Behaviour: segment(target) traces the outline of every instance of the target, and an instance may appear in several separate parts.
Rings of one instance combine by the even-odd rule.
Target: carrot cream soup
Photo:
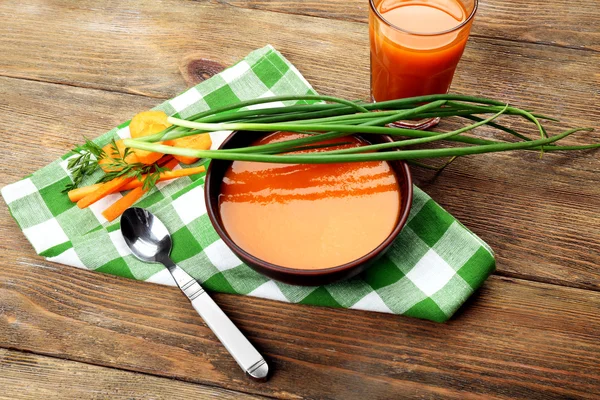
[[[246,252],[264,261],[281,266],[298,269],[322,269],[338,266],[355,260],[369,253],[382,243],[392,231],[400,215],[400,188],[393,170],[387,162],[368,162],[312,165],[308,164],[280,164],[234,161],[224,176],[219,199],[220,214],[225,228],[232,240]],[[254,145],[264,144],[298,138],[304,135],[286,132],[276,132],[256,141]],[[362,140],[352,137],[344,137],[328,142],[341,144],[334,148],[358,147],[365,144]]]

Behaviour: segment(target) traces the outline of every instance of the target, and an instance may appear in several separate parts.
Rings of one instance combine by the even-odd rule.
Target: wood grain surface
[[[0,285],[2,316],[0,320],[0,347],[15,348],[49,356],[157,375],[244,392],[284,398],[357,398],[390,399],[400,395],[411,397],[487,398],[491,396],[528,399],[593,398],[600,396],[600,325],[600,294],[590,291],[493,276],[453,320],[445,324],[374,313],[294,305],[230,295],[215,295],[216,301],[273,365],[275,373],[267,384],[249,382],[178,289],[158,286],[52,264],[23,256],[22,251],[3,249],[3,257],[14,260],[14,265],[3,264]]]
[[[273,364],[275,373],[266,385],[249,382],[178,290],[70,268],[46,262],[35,254],[4,206],[0,213],[0,398],[175,398],[178,393],[197,397],[350,398],[499,398],[552,399],[600,397],[600,201],[598,152],[561,154],[509,153],[462,158],[436,177],[431,172],[414,169],[417,184],[496,250],[498,271],[449,323],[441,324],[390,315],[292,305],[231,295],[215,295],[215,299]],[[5,139],[0,155],[0,186],[10,183],[56,159],[85,136],[95,137],[137,113],[171,97],[269,42],[298,67],[320,93],[366,100],[369,76],[366,1],[309,0],[131,1],[4,0],[0,6],[0,110],[0,131]],[[600,2],[488,0],[482,1],[470,41],[453,83],[454,92],[493,97],[559,117],[562,122],[548,125],[555,134],[563,127],[598,126],[600,115]],[[581,143],[600,138],[597,132],[569,139],[569,143]],[[447,121],[445,127],[455,126],[459,121]]]
[[[0,399],[7,400],[71,400],[94,399],[134,400],[151,398],[157,400],[186,399],[258,400],[264,398],[214,387],[210,387],[111,368],[107,368],[50,357],[4,349],[0,350]]]
[[[54,0],[51,6],[34,0],[8,0],[0,3],[0,14],[13,15],[0,26],[0,44],[11,57],[0,58],[0,75],[118,91],[168,99],[186,88],[179,71],[179,62],[191,53],[224,65],[230,65],[257,48],[269,43],[282,51],[321,93],[367,99],[369,83],[368,29],[366,24],[311,17],[256,10],[247,10],[204,1],[161,1],[133,0],[127,3],[107,2],[101,8],[95,1],[85,0],[76,3]],[[599,75],[592,65],[600,65],[600,54],[527,43],[519,43],[474,37],[469,43],[458,70],[453,91],[474,94],[483,94],[535,109],[543,106],[567,123],[596,121],[600,115],[597,107],[589,107],[598,97]],[[22,4],[35,3],[35,13]],[[131,9],[144,9],[143,17]],[[595,29],[600,31],[600,21]]]
[[[476,12],[472,36],[477,37],[488,37],[497,39],[544,44],[554,46],[595,51],[600,51],[600,32],[598,28],[600,17],[600,9],[596,1],[582,2],[563,0],[509,0],[501,1],[479,0],[479,6]],[[370,9],[369,0],[349,0],[340,5],[339,1],[334,0],[314,1],[316,0],[298,2],[294,0],[217,0],[221,3],[237,7],[314,16],[329,19],[335,19],[367,23]]]

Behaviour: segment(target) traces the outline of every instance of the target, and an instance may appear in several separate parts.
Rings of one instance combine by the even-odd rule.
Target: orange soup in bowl
[[[339,266],[361,258],[380,246],[392,232],[397,224],[400,213],[401,196],[397,177],[388,162],[365,162],[334,164],[280,164],[234,161],[225,173],[220,189],[219,210],[224,227],[231,239],[244,251],[266,262],[289,268],[308,270],[324,269]],[[305,135],[286,132],[274,132],[253,143],[259,145],[298,138]],[[327,142],[338,148],[356,147],[367,144],[359,138],[349,136]],[[333,149],[328,147],[309,151],[322,151]]]

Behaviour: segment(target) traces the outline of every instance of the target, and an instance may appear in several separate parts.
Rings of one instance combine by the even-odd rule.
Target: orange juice
[[[370,25],[371,83],[371,93],[373,101],[382,101],[431,94],[447,93],[449,89],[455,70],[465,48],[477,4],[476,0],[371,0]]]
[[[276,265],[298,269],[321,269],[339,266],[365,256],[383,243],[392,232],[400,215],[401,200],[399,184],[392,167],[386,162],[363,162],[336,164],[280,164],[234,161],[225,174],[219,195],[219,210],[225,229],[233,241],[241,248],[253,256]],[[275,132],[254,144],[262,144],[297,138],[301,134]],[[356,147],[365,143],[351,136],[328,141],[333,144],[345,142],[337,148]]]

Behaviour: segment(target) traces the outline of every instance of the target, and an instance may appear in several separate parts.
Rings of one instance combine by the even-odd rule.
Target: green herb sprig
[[[100,161],[104,159],[109,160],[103,165],[107,172],[95,183],[100,183],[107,182],[119,177],[134,178],[143,182],[142,188],[146,191],[154,187],[160,178],[160,174],[168,169],[155,163],[150,165],[137,162],[129,163],[125,160],[132,154],[131,148],[126,147],[121,155],[114,139],[110,143],[111,152],[110,156],[99,146],[86,138],[86,144],[77,147],[74,151],[77,155],[70,159],[67,167],[71,175],[73,182],[65,187],[63,192],[67,192],[78,187],[84,177],[91,175],[98,169]]]
[[[63,191],[64,193],[77,188],[85,177],[94,173],[98,167],[98,161],[106,156],[101,147],[86,138],[86,143],[77,147],[73,150],[76,154],[69,159],[67,166],[67,168],[71,175],[72,183],[68,184]]]

